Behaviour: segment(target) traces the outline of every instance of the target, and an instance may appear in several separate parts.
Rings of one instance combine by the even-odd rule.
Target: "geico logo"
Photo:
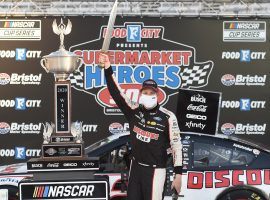
[[[249,101],[248,99],[246,100],[247,99],[242,99],[240,104],[240,101],[222,101],[222,106],[220,107],[225,108],[239,108],[240,106],[244,108],[248,107],[253,108],[265,108],[265,103],[267,102],[263,101]]]
[[[82,128],[83,132],[97,132],[97,129],[98,125],[83,125]]]
[[[22,124],[15,123],[11,123],[11,130],[15,131],[18,130],[18,131],[21,130],[21,131],[34,130],[36,131],[41,130],[42,126],[42,123],[36,124],[31,123],[29,124],[22,123]]]
[[[39,58],[41,55],[41,51],[27,51],[27,50],[23,48],[21,49],[19,48],[15,50],[0,50],[0,58],[13,58],[17,57],[18,60],[21,60],[25,58]]]
[[[250,57],[250,59],[265,59],[266,52],[256,52],[242,51],[242,54],[239,52],[222,52],[222,59],[240,59],[241,57],[241,56],[245,58],[248,57]]]
[[[21,108],[26,107],[30,108],[31,107],[40,107],[41,101],[42,100],[27,100],[24,98],[16,98],[16,102],[15,100],[0,100],[0,107],[15,107],[16,105],[16,108]]]
[[[187,114],[186,117],[190,119],[194,119],[203,120],[207,120],[207,116],[199,115],[191,114]]]
[[[241,83],[239,82],[255,83],[265,83],[266,81],[266,75],[260,76],[257,75],[253,76],[249,75],[245,76],[241,75],[236,75],[236,82]]]
[[[93,196],[94,189],[95,189],[94,185],[77,185],[71,186],[73,185],[69,185],[65,186],[50,186],[46,197],[51,198],[52,198],[71,197],[86,197]]]
[[[18,156],[24,155],[28,157],[35,157],[40,156],[40,154],[41,150],[37,149],[29,149],[25,150],[21,149],[21,150],[17,152]],[[0,149],[0,156],[3,157],[11,157],[15,156],[15,152],[16,153],[14,149]]]
[[[236,170],[228,171],[230,170],[226,170],[224,171],[208,172],[202,173],[204,172],[189,172],[188,175],[188,183],[187,188],[192,189],[213,188],[226,188],[231,186],[242,185],[260,185],[264,184],[269,185],[270,181],[270,170]]]
[[[77,165],[77,163],[64,163],[63,166],[66,167],[76,167]]]
[[[31,74],[27,75],[23,73],[23,74],[20,75],[16,73],[13,73],[11,76],[11,82],[31,82],[35,81],[36,82],[40,82],[41,80],[42,74],[37,75]]]
[[[236,124],[236,131],[241,131],[250,132],[254,132],[259,131],[257,132],[264,131],[266,130],[266,124],[261,125],[255,124],[254,125],[248,124],[244,125],[242,124],[237,123],[239,124]]]

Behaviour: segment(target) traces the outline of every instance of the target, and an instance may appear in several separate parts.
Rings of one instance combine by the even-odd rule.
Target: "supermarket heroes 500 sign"
[[[196,48],[164,38],[165,28],[161,26],[146,26],[141,22],[127,22],[120,26],[115,25],[111,43],[111,50],[109,54],[114,73],[120,86],[125,94],[134,102],[138,101],[140,85],[143,81],[150,78],[156,81],[161,90],[159,97],[160,104],[166,104],[170,96],[177,94],[179,88],[200,88],[206,86],[214,64],[212,61],[196,62]],[[70,50],[83,57],[84,65],[78,71],[71,74],[70,78],[72,85],[76,90],[83,91],[94,96],[96,100],[104,109],[104,114],[111,115],[121,114],[115,103],[111,98],[107,89],[104,75],[104,71],[97,66],[101,45],[106,32],[106,26],[101,26],[99,38],[79,44],[71,46]]]

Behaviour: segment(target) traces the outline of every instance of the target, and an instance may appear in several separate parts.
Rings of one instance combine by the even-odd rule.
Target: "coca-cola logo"
[[[198,105],[189,104],[187,108],[187,110],[201,112],[206,112],[208,106],[204,105],[200,105],[196,106]]]

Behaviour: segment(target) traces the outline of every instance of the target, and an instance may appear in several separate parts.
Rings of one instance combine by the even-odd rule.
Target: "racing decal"
[[[115,26],[112,36],[111,50],[108,52],[115,76],[123,92],[134,102],[138,102],[140,85],[144,80],[151,78],[155,80],[160,88],[159,102],[162,105],[166,104],[170,97],[178,93],[178,88],[200,88],[206,86],[214,64],[212,61],[200,62],[196,62],[196,48],[164,38],[165,28],[161,26],[147,26],[140,22],[127,22],[122,25]],[[79,70],[70,75],[69,79],[76,90],[82,91],[94,96],[98,104],[103,107],[105,115],[118,115],[122,113],[113,100],[112,100],[106,87],[106,81],[104,77],[104,71],[98,67],[98,61],[100,53],[100,49],[94,49],[102,44],[104,36],[106,32],[106,26],[101,26],[99,38],[71,46],[70,50],[83,58],[84,64]]]
[[[216,188],[225,188],[233,186],[242,185],[248,185],[252,186],[261,185],[270,185],[270,170],[268,169],[266,170],[226,170],[222,171],[200,172],[189,172],[188,175],[187,188],[190,189]]]
[[[158,140],[159,136],[159,134],[157,134],[147,131],[143,130],[136,126],[134,126],[133,130],[136,134],[136,138],[144,142],[150,143],[149,142],[152,140]]]

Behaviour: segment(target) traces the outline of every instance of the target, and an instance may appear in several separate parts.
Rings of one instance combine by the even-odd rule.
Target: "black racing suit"
[[[167,150],[171,148],[174,164],[174,171],[177,175],[182,173],[182,147],[181,143],[180,132],[176,118],[174,114],[166,109],[158,105],[154,108],[150,110],[145,109],[142,105],[132,102],[122,93],[113,74],[112,66],[105,70],[105,75],[109,92],[117,105],[124,114],[129,123],[130,131],[132,153],[132,161],[130,171],[128,190],[128,200],[161,200],[162,196],[166,173],[166,164],[168,155]]]

